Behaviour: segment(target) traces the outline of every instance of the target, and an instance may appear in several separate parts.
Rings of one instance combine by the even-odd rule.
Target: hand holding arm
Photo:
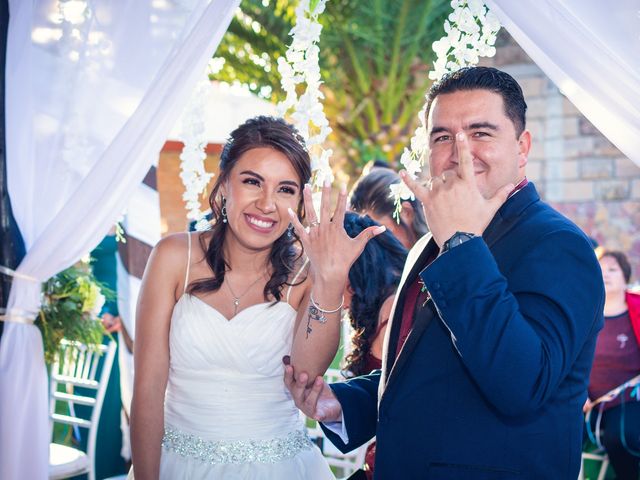
[[[331,388],[325,383],[322,377],[318,376],[314,381],[311,387],[307,387],[308,376],[305,372],[299,373],[297,381],[294,375],[294,368],[289,364],[285,365],[284,382],[293,397],[295,405],[308,417],[321,422],[331,422],[341,420],[342,408]]]

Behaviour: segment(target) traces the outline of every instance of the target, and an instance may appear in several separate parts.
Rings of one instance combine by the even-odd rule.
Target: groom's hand
[[[322,377],[318,376],[313,383],[311,387],[307,387],[308,375],[304,372],[300,373],[295,379],[293,366],[289,365],[285,360],[284,383],[290,392],[294,400],[295,405],[308,417],[321,422],[328,422],[341,421],[342,413],[341,405],[329,386],[324,381]]]

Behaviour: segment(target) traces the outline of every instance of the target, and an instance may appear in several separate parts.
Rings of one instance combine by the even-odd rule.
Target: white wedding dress
[[[252,479],[313,480],[335,479],[317,446],[309,439],[301,416],[283,382],[282,357],[290,353],[296,312],[287,302],[257,304],[242,310],[230,320],[199,298],[185,293],[174,306],[170,328],[170,368],[165,399],[165,432],[162,444],[160,479]],[[189,257],[192,243],[189,238]]]

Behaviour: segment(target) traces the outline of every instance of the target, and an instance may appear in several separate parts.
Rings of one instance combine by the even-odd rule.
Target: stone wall
[[[494,66],[510,73],[522,86],[528,106],[527,125],[533,136],[533,144],[527,169],[528,178],[535,183],[543,199],[551,204],[581,227],[585,232],[605,247],[622,250],[628,254],[634,268],[634,279],[640,278],[640,168],[627,158],[593,126],[561,92],[558,88],[526,54],[504,30],[498,38],[496,57],[482,60],[481,65]]]

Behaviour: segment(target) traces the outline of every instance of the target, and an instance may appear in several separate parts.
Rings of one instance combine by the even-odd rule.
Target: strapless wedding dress
[[[334,478],[320,451],[307,435],[303,420],[283,382],[282,357],[290,353],[296,312],[287,302],[257,304],[245,309],[229,320],[212,307],[195,296],[184,294],[175,305],[170,326],[170,368],[165,399],[165,432],[162,444],[160,479],[244,479],[321,480]]]

